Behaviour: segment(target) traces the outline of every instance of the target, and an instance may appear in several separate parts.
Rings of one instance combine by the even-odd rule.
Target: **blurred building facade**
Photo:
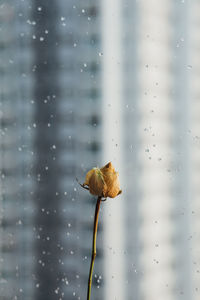
[[[200,8],[197,0],[189,1],[135,1],[105,0],[99,3],[93,0],[78,1],[60,0],[49,3],[44,0],[29,1],[8,1],[0,6],[1,35],[0,40],[0,77],[1,81],[0,116],[1,127],[0,154],[1,177],[0,184],[0,292],[2,300],[85,299],[90,261],[95,200],[77,185],[75,177],[82,181],[88,169],[111,160],[119,172],[123,193],[120,197],[103,203],[98,233],[98,245],[92,293],[95,300],[105,299],[150,300],[199,300],[199,294],[199,90],[199,36]],[[106,228],[103,233],[103,223]]]
[[[0,35],[0,76],[1,85],[0,96],[0,120],[1,124],[0,141],[0,183],[1,187],[0,192],[0,278],[0,297],[2,300],[19,299],[34,299],[34,283],[33,276],[34,264],[33,260],[34,256],[34,240],[33,236],[34,208],[33,193],[35,187],[32,172],[34,161],[33,149],[34,129],[31,125],[33,122],[33,106],[32,102],[33,88],[33,75],[31,71],[33,59],[33,53],[29,37],[31,33],[31,29],[26,22],[29,18],[29,6],[31,1],[27,1],[26,5],[19,0],[17,5],[13,5],[10,0],[1,4],[0,11],[1,34]]]
[[[4,89],[1,93],[1,188],[1,260],[1,299],[81,299],[86,298],[92,241],[92,233],[95,199],[79,188],[75,179],[77,177],[82,181],[88,169],[101,163],[101,107],[100,103],[101,73],[99,62],[101,58],[100,9],[94,1],[85,1],[83,6],[77,1],[58,1],[50,5],[45,1],[19,1],[15,3],[8,3],[1,6],[1,16],[3,36],[1,42],[1,77]],[[96,300],[102,299],[102,276],[103,268],[100,262],[102,257],[102,225],[100,221],[98,238],[99,242],[95,267],[93,294]]]
[[[199,153],[197,155],[198,123],[198,89],[194,78],[198,73],[198,60],[196,52],[199,44],[199,38],[195,32],[199,26],[198,1],[157,1],[109,1],[110,6],[104,0],[103,21],[104,30],[103,35],[104,68],[103,77],[104,98],[104,111],[109,110],[110,121],[104,120],[104,136],[108,123],[111,128],[115,128],[119,122],[123,128],[118,131],[118,135],[113,134],[103,140],[110,140],[110,144],[104,144],[104,157],[111,152],[121,176],[123,193],[120,197],[124,205],[115,211],[114,204],[109,207],[109,211],[105,216],[105,223],[113,229],[105,230],[105,258],[107,265],[112,251],[112,264],[119,267],[112,274],[105,264],[106,288],[106,299],[119,299],[122,291],[125,299],[164,299],[169,300],[176,299],[195,299],[199,297],[198,284],[198,271],[197,220],[198,210],[195,199],[198,195]],[[115,232],[115,220],[121,220],[118,237],[123,245],[116,243],[116,239],[109,231]],[[115,101],[119,102],[121,114],[115,116],[114,102],[107,97],[108,94],[115,95]],[[108,77],[105,70],[112,74],[115,84],[107,84]],[[114,37],[113,29],[107,24],[113,24],[119,36]],[[106,251],[109,245],[114,245],[111,251]],[[115,94],[120,84],[121,91]],[[108,47],[108,36],[112,41]],[[120,249],[120,259],[114,254],[119,254]],[[124,280],[117,280],[120,276]],[[190,163],[195,160],[195,165]],[[122,274],[116,276],[117,272]]]
[[[83,7],[79,1],[58,1],[51,6],[45,1],[36,1],[33,10],[33,18],[36,22],[34,47],[35,51],[35,99],[37,131],[36,144],[37,157],[36,172],[40,179],[37,189],[38,212],[36,222],[40,236],[36,246],[37,254],[42,262],[36,269],[37,280],[41,284],[36,297],[38,299],[55,299],[55,296],[70,299],[86,297],[92,237],[93,211],[95,202],[88,194],[78,188],[75,178],[82,180],[86,171],[100,161],[101,134],[100,75],[98,48],[100,47],[101,39],[99,29],[100,18],[98,5],[90,1],[85,1]],[[98,282],[102,272],[102,268],[97,255],[95,284],[97,292]],[[96,299],[100,299],[103,293],[100,288],[96,295]],[[102,255],[102,250],[98,249],[98,253]]]

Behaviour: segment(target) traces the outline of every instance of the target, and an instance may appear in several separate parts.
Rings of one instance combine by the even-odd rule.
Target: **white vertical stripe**
[[[119,173],[120,180],[123,189],[122,180],[123,176],[122,161],[121,163],[122,157],[121,153],[122,149],[122,111],[121,107],[122,95],[121,77],[122,73],[121,46],[122,46],[121,35],[121,15],[120,0],[104,0],[102,10],[103,48],[103,130],[104,152],[104,163],[111,161]],[[124,290],[125,285],[124,276],[124,224],[123,219],[124,215],[123,210],[123,195],[113,199],[109,199],[102,205],[104,212],[105,260],[105,299],[108,300],[118,300],[125,299]]]
[[[170,167],[171,151],[170,141],[172,136],[172,130],[170,122],[170,114],[172,109],[169,94],[172,77],[169,70],[171,57],[170,48],[170,38],[171,32],[169,15],[170,9],[170,1],[160,1],[148,0],[150,1],[141,0],[138,4],[139,6],[141,19],[138,45],[138,51],[140,59],[139,64],[139,81],[141,92],[139,106],[139,110],[141,118],[140,129],[141,148],[139,157],[141,162],[142,172],[140,180],[143,193],[140,208],[140,213],[143,221],[140,228],[140,236],[143,247],[140,261],[142,269],[144,273],[141,283],[141,291],[144,300],[152,300],[156,299],[169,300],[173,299],[173,289],[174,279],[173,272],[171,265],[174,253],[171,238],[173,232],[173,228],[170,218],[172,202],[172,198],[170,193],[171,187],[170,173],[167,171]]]
[[[189,51],[190,55],[190,65],[188,65],[188,71],[190,75],[190,81],[191,101],[190,105],[191,117],[191,132],[192,136],[191,145],[191,164],[192,174],[191,178],[192,184],[192,206],[193,210],[189,213],[192,215],[192,222],[191,226],[192,230],[191,236],[192,246],[192,264],[193,288],[194,300],[199,300],[200,298],[200,242],[199,244],[200,238],[200,143],[199,139],[200,129],[200,100],[199,102],[200,88],[199,82],[200,74],[200,62],[199,57],[200,37],[199,33],[200,13],[200,2],[197,0],[193,0],[191,5],[190,18],[190,47]]]

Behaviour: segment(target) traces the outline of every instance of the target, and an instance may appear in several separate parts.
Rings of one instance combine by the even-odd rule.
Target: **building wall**
[[[105,264],[105,273],[109,274],[110,281],[106,287],[107,292],[117,299],[121,299],[117,291],[121,288],[126,299],[198,299],[198,249],[197,242],[199,237],[197,224],[198,206],[196,201],[198,193],[198,137],[198,60],[197,51],[199,43],[197,31],[199,23],[198,5],[196,1],[153,1],[123,1],[117,2],[121,9],[119,19],[120,29],[115,26],[120,42],[118,46],[122,52],[119,60],[117,48],[112,53],[109,59],[118,63],[118,76],[122,78],[121,113],[117,121],[124,119],[121,123],[123,140],[119,146],[123,147],[121,177],[123,194],[121,198],[123,209],[117,212],[116,219],[120,219],[120,225],[124,226],[123,234],[119,231],[117,245],[115,237],[110,235],[109,244],[113,246],[112,251],[116,253],[120,249],[124,249],[119,259],[125,263],[125,283],[117,280],[114,274],[121,272],[120,262],[116,268],[112,278],[110,269]],[[121,132],[116,136],[116,131],[112,129],[106,139],[113,142],[112,137],[119,138]],[[114,4],[109,13],[111,19],[116,19],[116,8]],[[114,66],[109,75],[115,79],[116,71]],[[112,83],[105,88],[117,90]],[[113,29],[105,28],[110,34]],[[111,108],[115,101],[110,101]],[[116,289],[111,281],[115,281]],[[112,116],[112,108],[109,115]]]
[[[29,1],[26,6],[22,4],[15,6],[9,1],[1,5],[0,20],[1,24],[0,53],[1,58],[0,67],[0,79],[1,83],[0,102],[0,115],[1,129],[0,148],[1,190],[0,198],[1,214],[0,259],[0,289],[1,299],[33,299],[34,295],[34,289],[33,272],[34,268],[33,259],[34,254],[33,243],[33,228],[34,206],[33,198],[34,186],[34,180],[32,176],[32,170],[34,161],[33,144],[34,129],[33,126],[33,107],[32,103],[33,89],[33,76],[31,68],[32,64],[33,54],[31,46],[31,27],[27,25],[26,20],[30,18]]]
[[[58,297],[70,299],[86,297],[92,242],[92,229],[95,204],[95,199],[79,187],[76,181],[76,176],[82,182],[88,169],[101,163],[101,95],[100,91],[101,79],[101,67],[99,63],[99,56],[101,44],[100,25],[100,11],[98,5],[90,1],[85,2],[83,7],[78,1],[58,1],[51,6],[45,1],[36,1],[33,11],[33,17],[36,21],[35,32],[36,37],[34,45],[36,70],[35,75],[35,99],[37,132],[35,141],[37,157],[36,174],[40,179],[37,185],[37,205],[38,209],[35,222],[40,236],[36,244],[37,257],[43,262],[36,267],[36,276],[40,286],[37,293],[37,299],[54,299]],[[103,253],[99,245],[95,265],[94,287],[93,292],[97,300],[101,298],[103,291],[100,287],[102,271],[101,261]],[[100,246],[102,227],[100,222],[98,237]],[[45,30],[48,34],[44,35]]]
[[[102,164],[101,151],[101,64],[100,6],[88,0],[83,7],[79,1],[58,1],[50,5],[45,1],[18,1],[15,5],[10,3],[1,6],[1,18],[3,34],[1,38],[1,81],[3,89],[1,93],[1,205],[1,267],[1,299],[81,299],[86,297],[92,241],[92,230],[95,205],[95,199],[79,187],[76,181],[77,176],[82,183],[89,168]],[[97,256],[95,262],[93,296],[97,300],[103,298],[102,278],[103,268],[101,262],[103,254],[102,249],[102,225],[101,220],[99,226]]]

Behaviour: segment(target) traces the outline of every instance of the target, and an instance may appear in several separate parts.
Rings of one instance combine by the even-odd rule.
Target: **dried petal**
[[[102,168],[101,169],[102,174],[103,172],[103,176],[107,186],[107,190],[105,192],[104,196],[107,197],[113,198],[120,194],[122,192],[120,189],[120,185],[118,176],[118,172],[116,172],[111,162],[110,162]]]
[[[95,171],[95,168],[91,169],[91,170],[87,172],[85,179],[84,185],[85,185],[89,186],[89,182],[91,177]]]
[[[100,169],[98,168],[93,168],[93,169],[89,171],[86,175],[85,181],[84,185],[88,185],[91,194],[99,196],[103,196],[106,189],[106,183],[105,183],[103,175]]]

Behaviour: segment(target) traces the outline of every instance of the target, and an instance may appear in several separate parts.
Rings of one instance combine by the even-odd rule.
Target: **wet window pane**
[[[200,1],[112,0],[95,1],[61,0],[54,1],[36,0],[9,0],[0,2],[0,253],[0,299],[5,300],[82,300],[87,298],[87,288],[92,246],[93,224],[96,200],[91,184],[85,184],[89,191],[84,190],[79,184],[86,182],[85,175],[90,170],[97,175],[102,197],[107,197],[106,201],[101,203],[97,240],[97,253],[94,266],[91,300],[199,300],[200,220],[199,200],[200,192],[200,163],[199,138],[200,126],[199,81],[200,71],[199,48]],[[110,184],[105,178],[116,179],[117,174],[112,170],[107,176],[98,169],[111,161],[119,175],[121,193],[115,199],[105,196]]]

